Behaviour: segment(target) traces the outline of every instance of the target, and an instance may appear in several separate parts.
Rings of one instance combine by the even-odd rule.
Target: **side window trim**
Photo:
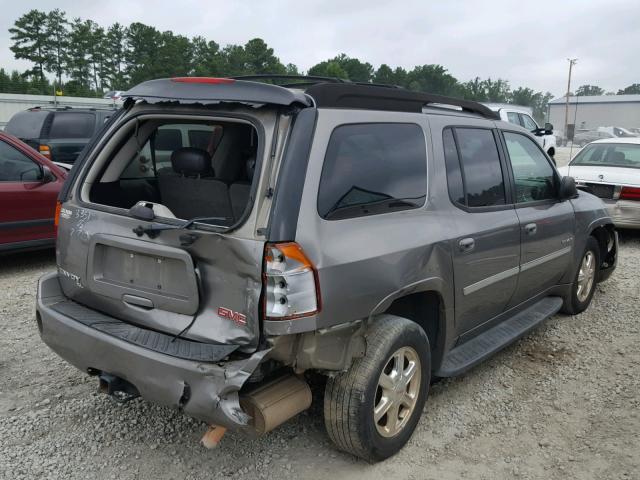
[[[492,126],[457,125],[447,125],[442,130],[442,136],[447,129],[452,131],[454,141],[462,180],[463,193],[465,200],[467,197],[467,190],[464,171],[462,167],[460,149],[456,130],[457,128],[489,130],[492,132],[498,153],[502,174],[505,191],[505,205],[497,205],[477,207],[470,207],[454,200],[449,192],[449,198],[453,205],[460,209],[469,213],[477,213],[497,211],[513,209],[514,207],[513,188],[511,184],[512,179],[508,170],[505,170],[506,164],[509,163],[502,150],[501,139],[497,128]],[[447,184],[447,191],[449,189]]]
[[[500,128],[497,132],[499,136],[507,166],[509,174],[509,183],[511,187],[513,206],[517,209],[540,205],[560,203],[560,200],[558,196],[559,192],[556,192],[556,198],[552,199],[547,199],[524,202],[520,203],[516,202],[515,193],[516,189],[515,176],[513,171],[504,136],[504,133],[511,133],[521,135],[529,138],[542,154],[545,159],[550,166],[553,172],[555,180],[559,183],[561,179],[555,166],[539,143],[529,137],[524,132],[504,128]]]

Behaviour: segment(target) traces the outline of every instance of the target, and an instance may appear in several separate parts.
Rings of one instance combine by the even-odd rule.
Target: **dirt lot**
[[[640,308],[640,234],[622,234],[619,268],[610,280],[599,287],[590,310],[578,317],[555,316],[526,338],[460,378],[445,380],[433,386],[431,396],[417,431],[405,449],[386,462],[372,466],[334,450],[324,431],[320,403],[268,436],[254,441],[229,433],[218,450],[209,451],[197,445],[205,426],[170,410],[154,407],[138,399],[122,406],[97,393],[96,381],[64,363],[39,340],[34,319],[35,279],[54,268],[52,251],[0,258],[0,315],[3,331],[0,340],[0,477],[10,479],[34,478],[167,479],[243,478],[380,479],[516,479],[640,479],[640,330],[638,312]]]

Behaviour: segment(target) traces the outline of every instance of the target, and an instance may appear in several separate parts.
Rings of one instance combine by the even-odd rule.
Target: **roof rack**
[[[318,107],[331,108],[350,108],[421,113],[424,106],[452,106],[461,108],[465,112],[476,114],[489,119],[499,119],[499,115],[484,105],[477,102],[439,95],[412,91],[401,88],[391,88],[368,84],[336,83],[319,83],[307,88],[306,93],[313,98]]]

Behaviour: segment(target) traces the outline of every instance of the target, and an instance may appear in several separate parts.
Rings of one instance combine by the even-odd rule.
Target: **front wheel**
[[[565,299],[563,307],[563,312],[571,315],[575,315],[580,313],[587,309],[594,295],[599,271],[600,261],[600,251],[598,242],[594,237],[590,236],[588,240],[572,285],[570,294]]]
[[[429,342],[424,330],[416,323],[400,317],[386,315],[371,325],[367,333],[367,349],[364,357],[356,359],[347,371],[328,379],[324,400],[324,417],[328,435],[338,448],[371,462],[383,460],[395,454],[407,443],[418,423],[428,394],[431,367]]]

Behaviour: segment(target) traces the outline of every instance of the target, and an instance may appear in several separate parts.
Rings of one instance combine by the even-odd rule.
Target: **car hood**
[[[640,186],[640,169],[635,168],[615,167],[587,166],[572,166],[570,165],[559,169],[561,174],[574,177],[577,182],[589,182],[610,184],[636,186]]]

